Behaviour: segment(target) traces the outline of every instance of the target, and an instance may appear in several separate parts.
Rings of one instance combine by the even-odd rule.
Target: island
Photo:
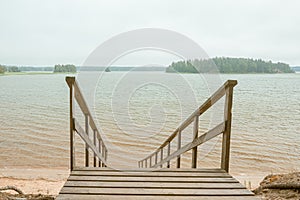
[[[261,59],[239,58],[218,57],[208,59],[198,59],[182,61],[174,62],[166,68],[166,72],[173,73],[171,72],[188,73],[245,73],[296,73],[288,64],[279,62],[275,63],[271,61],[264,61]]]
[[[20,72],[20,69],[18,67],[14,66],[10,66],[0,65],[0,74],[3,74],[7,72]]]
[[[76,66],[71,64],[61,65],[59,64],[54,66],[54,71],[52,72],[57,73],[76,73],[77,71]]]

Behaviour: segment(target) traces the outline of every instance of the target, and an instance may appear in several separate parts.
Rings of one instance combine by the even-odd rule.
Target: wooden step
[[[256,199],[251,191],[248,190],[234,178],[223,170],[217,169],[161,169],[154,171],[147,169],[134,169],[122,171],[106,168],[89,168],[77,168],[72,172],[57,198],[58,200],[75,199],[92,199],[134,199],[173,199],[177,200],[192,199],[210,199],[214,200],[225,199],[245,199],[247,200]]]

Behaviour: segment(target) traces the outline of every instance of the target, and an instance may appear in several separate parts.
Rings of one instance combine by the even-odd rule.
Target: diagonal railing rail
[[[75,166],[75,132],[81,137],[85,144],[85,166],[89,168],[90,162],[90,149],[93,154],[93,167],[107,167],[107,157],[108,151],[105,145],[103,140],[100,135],[91,113],[81,91],[78,84],[75,79],[75,77],[66,77],[66,81],[69,87],[70,91],[70,168],[72,172]],[[75,117],[75,108],[74,110],[75,100],[79,106],[81,111],[84,115],[85,119],[85,128],[83,129]],[[90,139],[90,135],[89,131],[90,129],[94,132],[92,133],[93,139]]]
[[[181,155],[187,151],[192,150],[191,168],[197,168],[197,147],[202,144],[219,135],[223,133],[222,142],[221,169],[222,169],[228,172],[229,170],[230,139],[231,135],[232,107],[233,93],[233,89],[237,84],[237,80],[228,80],[209,98],[197,109],[184,121],[180,125],[153,153],[138,162],[138,166],[141,168],[151,168],[162,167],[165,163],[169,169],[170,165],[170,160],[177,158],[176,168],[180,168],[181,164]],[[213,128],[200,136],[198,136],[199,122],[199,117],[223,97],[225,95],[224,118],[223,122]],[[181,147],[181,140],[182,138],[181,134],[184,129],[189,126],[193,121],[193,140],[189,143]],[[177,141],[177,150],[171,153],[171,144],[177,136],[178,140]],[[158,161],[158,155],[161,158]]]

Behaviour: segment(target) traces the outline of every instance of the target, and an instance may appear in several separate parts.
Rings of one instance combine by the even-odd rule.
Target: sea
[[[98,130],[108,148],[108,158],[109,167],[121,169],[136,168],[139,161],[154,151],[180,124],[227,80],[237,80],[238,84],[234,87],[233,100],[230,161],[230,171],[237,174],[278,173],[300,171],[300,73],[286,74],[228,74],[212,75],[190,74],[176,74],[161,72],[132,72],[85,72],[92,73],[93,86],[80,74],[37,74],[0,76],[0,168],[22,167],[26,168],[35,167],[46,168],[69,167],[70,144],[69,115],[69,88],[65,81],[65,76],[76,76],[80,87],[85,95]],[[222,137],[219,136],[198,147],[198,168],[219,168],[220,161]],[[199,136],[223,121],[224,111],[224,100],[223,99],[200,117],[199,126]],[[76,133],[76,166],[84,166],[84,143]],[[182,132],[182,146],[192,141],[193,133],[193,123]],[[182,157],[182,167],[191,167],[191,152],[186,152]],[[75,105],[75,118],[84,126],[84,117],[78,105]],[[176,151],[178,142],[175,138],[171,145],[171,152]],[[176,167],[176,159],[170,163],[172,167]],[[93,160],[91,152],[91,166]]]

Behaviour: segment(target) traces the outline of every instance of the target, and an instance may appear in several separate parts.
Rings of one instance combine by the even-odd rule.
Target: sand
[[[28,169],[18,168],[0,168],[0,187],[9,186],[15,186],[20,189],[26,194],[40,194],[57,195],[62,187],[66,180],[69,175],[69,170],[65,168],[54,168],[50,169],[40,168],[32,168]]]

